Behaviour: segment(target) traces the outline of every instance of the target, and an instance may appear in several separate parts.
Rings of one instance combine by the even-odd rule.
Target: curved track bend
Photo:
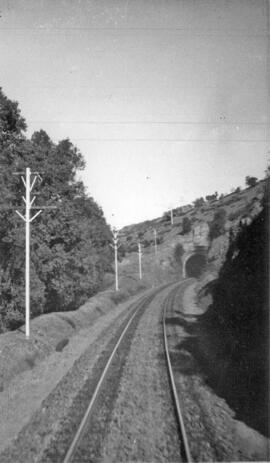
[[[123,325],[112,350],[101,373],[91,398],[79,423],[76,424],[76,430],[71,437],[65,436],[65,443],[60,445],[62,449],[54,461],[68,463],[91,461],[103,461],[101,449],[106,436],[108,424],[112,419],[113,410],[117,405],[117,398],[121,379],[135,333],[140,331],[143,316],[151,305],[155,305],[159,294],[163,294],[163,299],[159,300],[157,306],[162,317],[165,355],[173,399],[171,407],[172,420],[178,420],[173,429],[180,434],[174,438],[174,442],[179,442],[180,451],[179,460],[188,462],[192,461],[179,400],[173,378],[173,372],[170,360],[166,331],[166,311],[172,303],[179,288],[184,282],[164,285],[154,290],[149,294],[140,298],[137,302],[132,304],[130,313]],[[167,401],[171,395],[167,380]],[[65,455],[63,460],[63,444],[65,448]],[[162,347],[162,338],[158,342]],[[163,461],[168,461],[165,456]],[[161,316],[156,314],[156,318]]]

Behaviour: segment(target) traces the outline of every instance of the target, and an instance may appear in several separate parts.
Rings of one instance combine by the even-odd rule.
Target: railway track
[[[170,354],[168,339],[166,323],[167,311],[172,305],[180,286],[177,286],[176,289],[172,290],[164,302],[163,315],[162,319],[164,340],[164,344],[168,373],[170,381],[171,389],[175,406],[176,418],[177,416],[178,427],[181,445],[180,449],[183,460],[189,463],[193,461],[191,453],[188,439],[185,424],[181,403],[181,402],[176,386],[173,370]]]
[[[113,364],[117,352],[122,341],[132,324],[137,321],[136,319],[140,314],[147,306],[154,297],[156,293],[142,297],[138,302],[133,304],[131,317],[129,316],[123,327],[109,358],[103,370],[94,392],[85,413],[77,430],[70,445],[63,461],[63,463],[69,463],[75,461],[83,461],[77,458],[84,458],[84,443],[82,449],[80,449],[80,444],[82,443],[88,428],[89,422],[92,417],[91,415],[102,388],[104,387],[106,376]]]
[[[113,405],[116,399],[118,386],[135,331],[141,318],[149,304],[154,300],[156,296],[167,288],[173,285],[173,288],[165,298],[163,304],[163,315],[162,313],[165,354],[173,397],[173,401],[179,436],[180,445],[181,461],[191,462],[192,461],[179,400],[177,394],[173,378],[173,372],[170,360],[166,331],[166,311],[174,299],[179,286],[174,284],[165,285],[152,292],[148,295],[141,298],[135,303],[131,307],[130,315],[128,316],[115,340],[114,345],[100,373],[99,379],[95,387],[90,400],[85,408],[86,410],[74,426],[69,435],[65,435],[64,441],[58,443],[51,453],[51,459],[46,458],[41,461],[51,461],[65,463],[77,463],[100,461],[102,442],[106,433],[106,427],[111,418]]]

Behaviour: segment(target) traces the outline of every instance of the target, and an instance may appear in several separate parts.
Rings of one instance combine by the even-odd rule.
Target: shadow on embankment
[[[269,437],[268,382],[267,368],[268,362],[268,356],[267,349],[261,346],[256,350],[247,355],[244,360],[235,355],[232,351],[230,355],[226,354],[219,348],[220,344],[220,338],[218,339],[216,333],[212,332],[206,327],[202,316],[197,316],[197,321],[194,322],[194,316],[192,323],[183,317],[168,319],[167,323],[181,325],[185,330],[187,337],[177,345],[173,357],[173,364],[181,374],[188,375],[199,375],[210,388],[220,397],[226,400],[231,409],[235,412],[235,419],[245,422],[249,426],[264,435]]]

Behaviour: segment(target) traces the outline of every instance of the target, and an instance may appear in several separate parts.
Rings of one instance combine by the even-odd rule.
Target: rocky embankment
[[[247,378],[241,378],[241,370],[233,362],[229,356],[221,353],[220,346],[222,342],[219,335],[211,325],[208,320],[207,324],[204,317],[213,301],[209,289],[214,282],[214,277],[210,275],[205,275],[203,279],[189,287],[185,295],[184,301],[185,307],[193,308],[193,312],[197,314],[196,322],[187,327],[189,333],[192,337],[192,342],[187,347],[199,366],[200,374],[204,382],[208,387],[212,398],[209,403],[213,402],[213,396],[216,402],[220,398],[223,402],[221,405],[221,410],[229,411],[230,418],[234,435],[234,444],[236,453],[238,453],[239,461],[269,461],[270,440],[266,433],[260,431],[262,428],[258,426],[258,419],[263,420],[267,423],[267,417],[262,414],[261,405],[254,402],[253,391],[245,382]],[[248,404],[253,403],[253,417],[247,412]],[[264,390],[265,414],[268,408],[267,393]],[[249,360],[257,362],[255,358]]]

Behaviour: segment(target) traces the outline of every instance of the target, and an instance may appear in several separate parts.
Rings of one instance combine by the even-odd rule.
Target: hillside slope
[[[182,254],[190,249],[192,243],[199,246],[204,246],[207,251],[207,271],[212,273],[216,276],[224,260],[229,243],[230,230],[237,230],[241,221],[249,223],[256,217],[261,209],[261,202],[264,193],[265,179],[253,187],[227,195],[217,200],[207,201],[200,207],[183,206],[173,210],[173,223],[171,225],[170,214],[166,213],[161,217],[151,220],[127,226],[120,230],[120,237],[121,247],[119,252],[122,260],[120,267],[120,275],[138,275],[138,242],[141,242],[143,255],[142,260],[143,278],[154,284],[159,281],[182,278],[183,274],[183,265],[178,253],[182,245]],[[224,211],[224,225],[216,237],[209,241],[209,229],[219,211]],[[155,232],[156,236],[156,254],[155,251]]]

